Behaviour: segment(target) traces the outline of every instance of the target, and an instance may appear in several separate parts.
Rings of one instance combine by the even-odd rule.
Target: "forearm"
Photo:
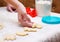
[[[18,12],[22,13],[26,13],[26,11],[24,5],[17,0],[6,0],[4,1],[12,5],[16,8]]]

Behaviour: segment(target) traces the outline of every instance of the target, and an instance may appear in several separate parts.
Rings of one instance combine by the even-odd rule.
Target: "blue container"
[[[52,24],[60,24],[60,17],[50,16],[44,16],[43,18],[42,16],[42,21],[43,23]]]

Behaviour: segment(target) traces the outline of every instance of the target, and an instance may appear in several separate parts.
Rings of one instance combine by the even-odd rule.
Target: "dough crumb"
[[[4,25],[3,27],[3,24],[0,24],[0,30],[3,29]]]
[[[4,42],[4,40],[0,39],[0,42]]]
[[[5,35],[5,38],[3,39],[8,40],[16,40],[16,36],[12,34],[8,34],[10,35]]]
[[[24,31],[31,32],[36,32],[37,30],[33,28],[24,27]]]
[[[29,34],[26,32],[16,32],[16,35],[21,36],[27,36]]]
[[[42,27],[42,25],[38,24],[36,24],[36,28],[41,29]]]
[[[32,28],[36,28],[36,23],[33,23]]]

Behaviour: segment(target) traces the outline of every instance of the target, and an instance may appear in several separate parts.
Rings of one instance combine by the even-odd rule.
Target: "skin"
[[[10,4],[7,3],[7,10],[10,12],[17,12],[15,8]]]
[[[7,3],[10,4],[9,7],[10,11],[12,12],[12,11],[11,7],[14,6],[12,7],[16,9],[18,13],[18,17],[19,23],[21,23],[22,26],[27,27],[32,27],[32,23],[33,24],[30,19],[27,15],[26,10],[23,4],[17,0],[3,0]]]

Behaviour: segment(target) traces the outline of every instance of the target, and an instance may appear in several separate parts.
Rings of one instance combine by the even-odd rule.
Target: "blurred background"
[[[52,5],[52,10],[50,11],[60,13],[60,0],[53,0]],[[24,7],[28,7],[35,8],[35,0],[18,0],[21,2],[26,6]],[[0,7],[2,7],[6,6],[6,3],[2,0],[0,0]]]

